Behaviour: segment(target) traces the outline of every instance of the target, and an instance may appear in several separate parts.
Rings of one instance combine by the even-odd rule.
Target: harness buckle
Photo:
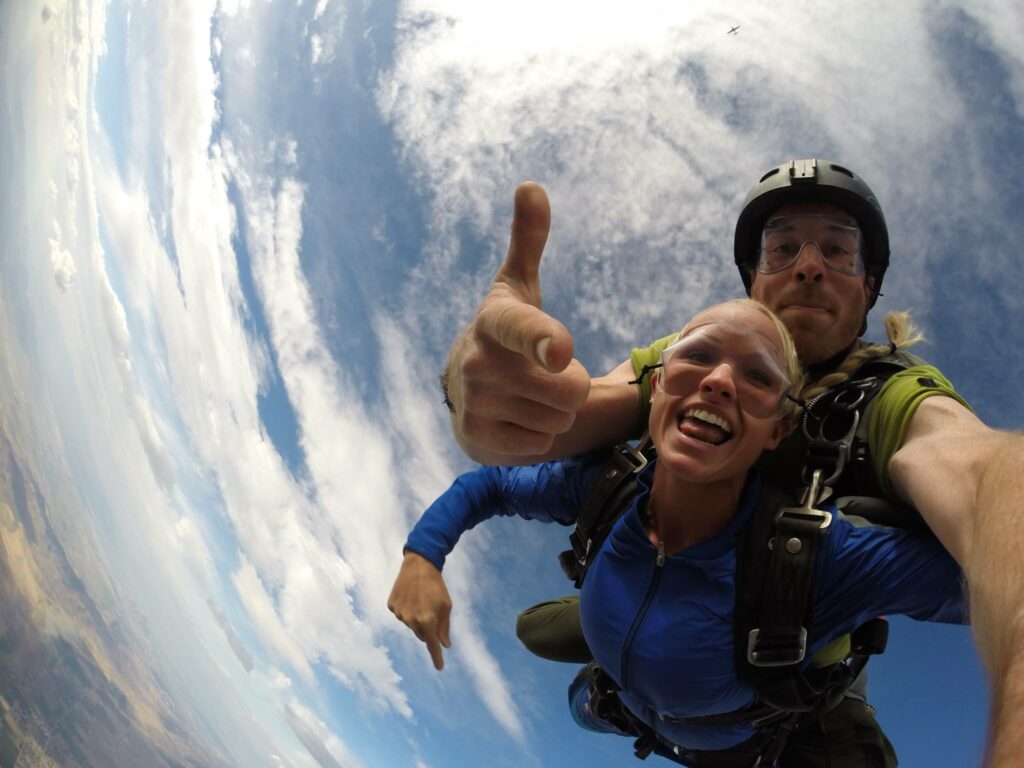
[[[639,447],[627,443],[622,446],[623,450],[622,455],[630,460],[635,465],[632,470],[633,474],[637,474],[643,470],[648,464],[648,459],[642,452]]]
[[[751,630],[748,636],[747,651],[747,660],[751,665],[759,667],[772,667],[787,666],[800,663],[806,655],[807,631],[805,627],[801,627],[795,644],[788,647],[774,648],[770,650],[757,650],[761,629],[757,628]]]
[[[804,471],[804,479],[810,481],[808,474],[827,468],[830,473],[821,484],[830,487],[842,474],[849,460],[855,437],[861,422],[860,407],[869,394],[861,383],[850,384],[834,393],[831,401],[825,401],[826,411],[823,416],[814,416],[816,423],[816,435],[812,435],[809,422],[810,410],[805,416],[803,423],[803,433],[808,442],[808,453]],[[819,396],[812,402],[811,407],[823,397]]]
[[[776,524],[786,519],[806,520],[812,522],[817,522],[821,531],[826,530],[831,524],[833,517],[832,512],[817,509],[808,505],[801,507],[786,507],[779,510],[775,516]]]
[[[585,548],[583,554],[576,560],[580,566],[584,566],[587,564],[592,544],[592,539],[588,537],[586,541]]]
[[[833,491],[826,482],[822,482],[823,469],[815,469],[810,480],[810,485],[806,488],[801,507],[783,507],[775,515],[776,526],[785,518],[820,521],[820,530],[824,531],[831,524],[832,518],[831,512],[817,509],[814,505],[828,499]]]

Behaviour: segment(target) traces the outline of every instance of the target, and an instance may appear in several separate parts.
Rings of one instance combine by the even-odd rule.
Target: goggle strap
[[[636,379],[626,382],[630,385],[640,385],[645,377],[652,371],[663,367],[663,363],[659,363],[653,364],[645,364],[642,368]]]

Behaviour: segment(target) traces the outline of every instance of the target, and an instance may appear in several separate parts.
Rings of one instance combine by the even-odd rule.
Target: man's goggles
[[[759,272],[769,274],[781,271],[791,266],[809,243],[815,246],[828,269],[852,276],[863,274],[862,237],[859,227],[852,225],[845,219],[819,214],[805,214],[801,215],[774,217],[768,220],[763,228],[760,253],[757,268]]]
[[[779,405],[791,384],[772,341],[756,331],[741,325],[726,323],[716,323],[698,327],[664,349],[661,354],[660,386],[668,395],[685,396],[698,392],[704,379],[722,365],[728,366],[739,407],[754,417],[767,417],[778,411]]]

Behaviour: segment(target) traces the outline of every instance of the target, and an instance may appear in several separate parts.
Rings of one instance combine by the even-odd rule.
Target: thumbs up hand
[[[514,464],[537,459],[551,449],[556,436],[569,431],[590,390],[590,377],[581,364],[573,358],[573,339],[564,325],[542,311],[539,266],[550,228],[550,205],[544,189],[528,181],[517,188],[509,251],[471,324],[454,343],[445,376],[448,396],[453,406],[452,425],[456,439],[471,458],[482,463]]]

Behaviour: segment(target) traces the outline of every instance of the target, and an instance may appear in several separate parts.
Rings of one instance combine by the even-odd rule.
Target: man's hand
[[[551,449],[556,435],[567,432],[574,424],[576,412],[586,403],[591,378],[581,364],[572,358],[574,341],[564,325],[543,312],[538,268],[550,228],[550,206],[544,189],[528,181],[517,188],[509,251],[472,323],[453,344],[446,373],[447,393],[454,407],[452,423],[456,439],[471,458],[482,463],[523,463],[524,459],[539,457]]]
[[[441,647],[450,648],[449,620],[452,603],[441,573],[429,560],[414,552],[407,551],[388,600],[388,607],[396,617],[410,628],[419,640],[426,644],[435,668],[440,671],[444,665]]]

